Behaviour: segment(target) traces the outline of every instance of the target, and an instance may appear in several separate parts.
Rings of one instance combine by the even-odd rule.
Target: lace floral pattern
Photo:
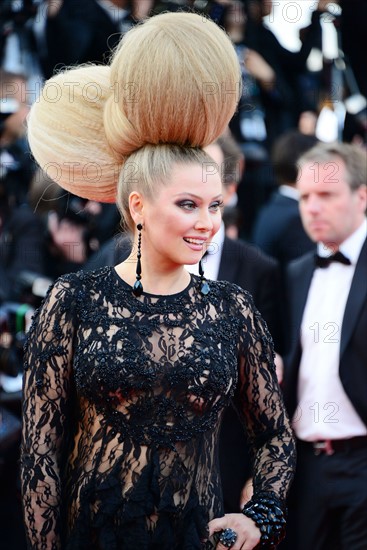
[[[246,425],[255,450],[255,491],[271,491],[284,499],[293,474],[294,441],[276,380],[271,339],[266,327],[252,303],[251,296],[235,285],[223,282],[210,282],[210,294],[203,296],[199,290],[199,278],[192,276],[190,285],[181,293],[169,296],[144,295],[137,299],[111,266],[94,272],[71,274],[60,278],[50,289],[42,306],[36,314],[27,339],[24,381],[24,422],[22,448],[22,484],[25,519],[29,548],[50,550],[93,549],[126,550],[131,548],[164,550],[214,548],[214,542],[207,539],[207,522],[223,514],[216,443],[223,409],[233,400]]]

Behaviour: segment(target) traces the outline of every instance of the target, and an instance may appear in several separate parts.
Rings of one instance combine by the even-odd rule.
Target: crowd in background
[[[367,5],[366,0],[340,1],[341,10],[330,11],[329,1],[316,2],[310,25],[301,32],[302,47],[299,52],[289,52],[264,24],[263,19],[272,7],[268,0],[25,0],[20,2],[5,0],[0,5],[0,108],[0,372],[1,410],[10,413],[7,421],[16,423],[20,413],[19,389],[10,382],[21,377],[22,344],[32,311],[39,306],[49,284],[62,274],[115,261],[117,237],[121,231],[119,214],[115,205],[84,200],[64,192],[57,184],[57,165],[41,170],[33,161],[27,144],[26,119],[31,104],[36,100],[44,81],[65,66],[89,62],[104,63],[122,35],[146,17],[167,10],[196,10],[213,19],[226,30],[235,45],[242,68],[242,94],[238,110],[222,140],[223,161],[218,164],[227,188],[231,190],[223,215],[226,237],[246,243],[247,249],[241,249],[244,263],[254,255],[263,256],[279,271],[279,297],[283,291],[285,270],[288,263],[315,247],[303,229],[299,214],[296,188],[298,157],[326,135],[323,127],[320,131],[321,113],[336,120],[338,140],[366,146],[367,115],[366,107],[367,85],[361,48]],[[0,539],[3,550],[21,550],[25,548],[22,530],[17,466],[20,431],[11,442],[0,439]],[[340,48],[337,60],[324,60],[319,70],[311,71],[307,62],[312,51],[322,52],[323,35],[320,21],[323,17],[336,31]],[[287,329],[285,325],[274,323],[274,337],[279,355],[287,352],[284,334]],[[0,438],[6,418],[0,416]],[[92,166],[87,178],[97,177]]]

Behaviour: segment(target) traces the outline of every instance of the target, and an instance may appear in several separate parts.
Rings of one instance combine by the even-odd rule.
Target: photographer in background
[[[43,229],[26,203],[25,199],[33,170],[24,135],[24,122],[28,112],[28,108],[23,101],[25,86],[25,76],[0,70],[0,276],[1,280],[0,293],[0,488],[0,531],[1,549],[6,550],[22,550],[26,548],[21,518],[18,463],[19,459],[20,427],[20,391],[16,391],[15,384],[21,383],[22,349],[24,338],[26,313],[32,309],[23,305],[21,293],[19,289],[17,275],[24,269],[37,270],[39,262],[35,255],[36,250],[42,248],[43,236]],[[6,382],[13,382],[10,387],[6,387]],[[2,6],[0,16],[4,15]]]
[[[30,92],[35,97],[34,90],[39,89],[42,79],[42,71],[40,66],[36,43],[34,27],[39,19],[40,15],[38,11],[41,0],[1,0],[0,5],[0,66],[6,70],[15,73],[22,73],[27,80]]]
[[[29,107],[26,102],[26,77],[22,74],[14,73],[0,69],[0,110],[1,114],[0,123],[0,160],[1,164],[0,175],[2,186],[6,185],[7,189],[6,193],[10,202],[10,206],[14,206],[20,203],[25,199],[34,170],[34,164],[31,158],[27,140],[25,134],[25,122],[29,111]]]
[[[82,267],[92,252],[96,251],[99,247],[99,242],[96,234],[95,215],[93,211],[94,205],[98,211],[98,205],[90,204],[86,201],[75,196],[64,193],[59,200],[58,209],[48,213],[47,226],[47,246],[46,250],[47,262],[47,275],[54,279],[65,273],[76,271]]]
[[[25,135],[25,120],[29,110],[24,100],[26,81],[23,75],[0,70],[0,108],[1,112],[0,127],[0,269],[2,277],[2,283],[0,293],[0,301],[18,300],[22,297],[18,294],[17,279],[21,271],[42,272],[44,268],[42,255],[44,236],[43,226],[39,220],[34,214],[27,203],[27,196],[30,184],[35,168],[34,162],[32,161]]]
[[[26,199],[20,201],[12,186],[16,187],[17,179],[10,178],[8,166],[2,165],[0,185],[2,190],[1,204],[2,208],[0,243],[0,274],[1,278],[0,317],[0,522],[1,550],[26,550],[24,535],[19,490],[20,397],[23,345],[29,319],[34,307],[38,307],[48,287],[60,273],[79,268],[88,254],[93,216],[83,212],[83,205],[79,204],[41,171],[36,172],[30,182]],[[11,113],[4,121],[6,131],[6,122],[11,118]]]
[[[131,12],[131,0],[43,0],[40,4],[36,35],[38,51],[43,71],[46,78],[51,77],[58,68],[87,62],[106,63],[112,51],[117,44],[121,35],[131,28],[134,24]],[[139,4],[145,4],[145,1]]]

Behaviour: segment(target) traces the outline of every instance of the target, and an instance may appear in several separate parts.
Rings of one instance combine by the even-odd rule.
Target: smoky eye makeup
[[[194,200],[189,199],[182,199],[178,201],[177,200],[175,204],[179,207],[186,210],[192,210],[199,206],[197,204]],[[223,206],[223,201],[221,200],[217,200],[210,203],[209,208],[210,210],[215,211],[220,210]]]
[[[176,204],[179,207],[188,210],[192,210],[197,207],[197,203],[196,205],[195,201],[188,199],[183,199],[176,201],[175,205]]]
[[[223,200],[219,200],[212,203],[211,202],[210,209],[215,210],[215,211],[220,210],[224,207],[224,203]]]

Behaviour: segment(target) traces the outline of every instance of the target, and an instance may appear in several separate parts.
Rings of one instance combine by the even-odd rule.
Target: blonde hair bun
[[[111,94],[110,85],[110,68],[106,66],[84,66],[60,73],[47,81],[37,101],[33,104],[28,119],[28,137],[32,153],[43,171],[63,188],[81,197],[104,202],[114,202],[116,193],[116,182],[123,160],[117,160],[107,142],[103,124],[103,108],[107,98]]]
[[[204,147],[213,141],[223,132],[234,113],[239,99],[241,78],[238,58],[229,37],[212,21],[198,14],[174,12],[157,15],[136,26],[123,37],[108,67],[91,65],[66,71],[47,81],[39,99],[33,106],[29,117],[28,132],[32,153],[43,169],[64,188],[82,197],[108,202],[115,200],[118,177],[122,166],[128,155],[147,144],[169,143],[193,147]],[[56,177],[48,170],[49,166],[55,169]]]

